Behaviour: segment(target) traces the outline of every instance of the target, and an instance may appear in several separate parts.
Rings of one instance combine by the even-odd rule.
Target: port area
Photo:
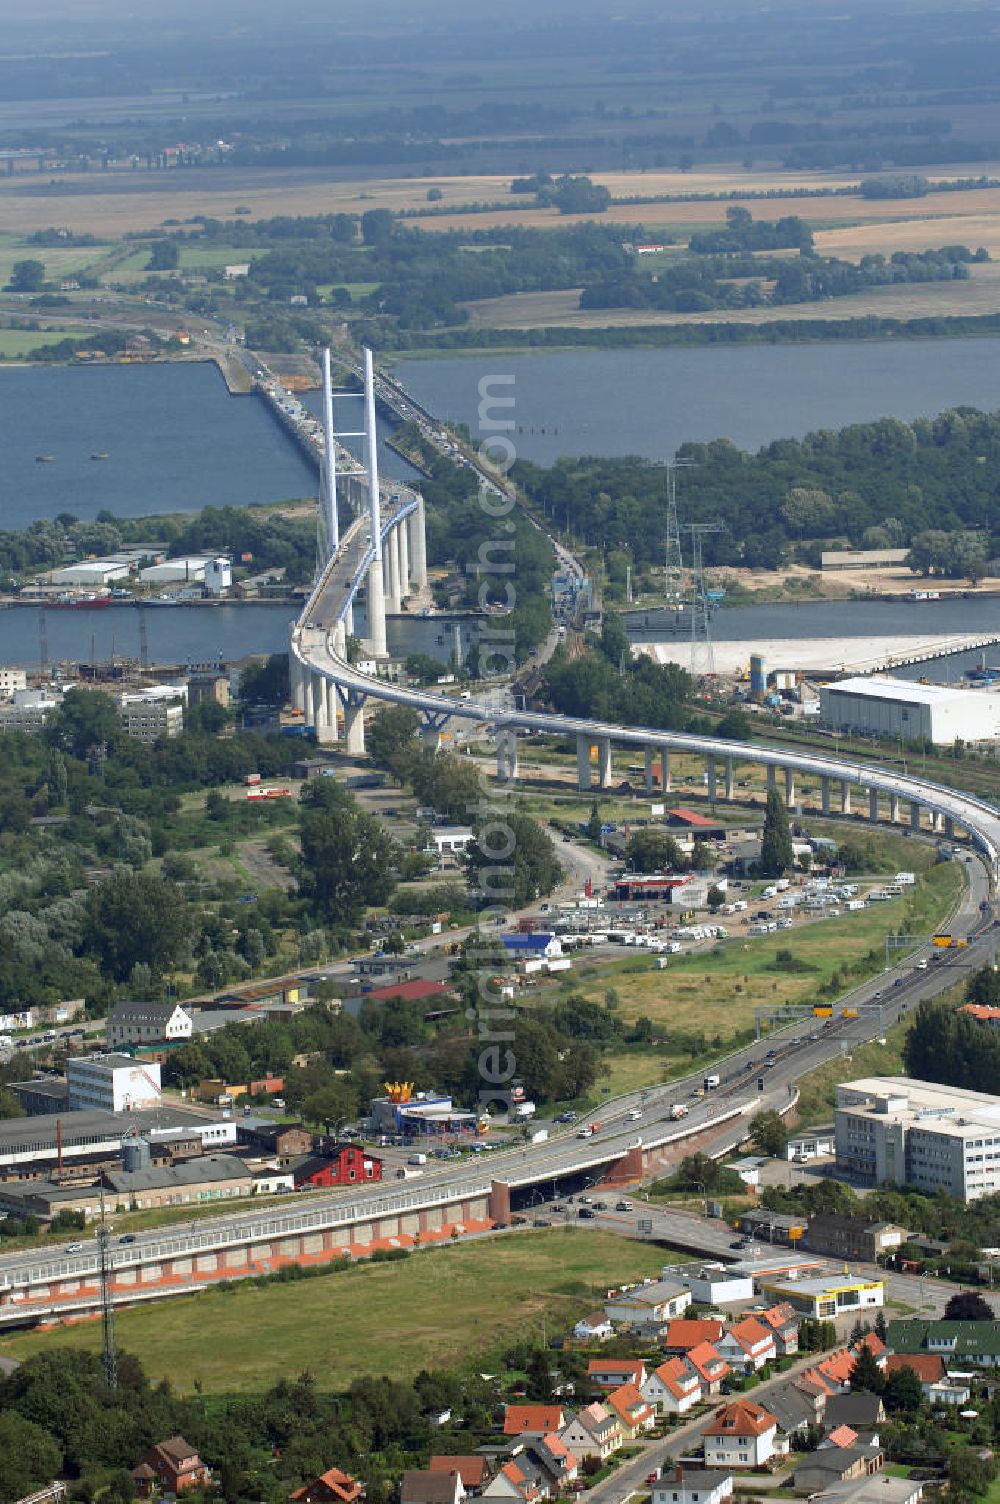
[[[807,638],[759,640],[713,640],[715,672],[728,676],[746,671],[751,651],[762,655],[770,668],[787,668],[824,677],[848,673],[875,673],[995,645],[1000,641],[998,634],[939,634]],[[691,653],[691,641],[679,639],[633,643],[634,650],[649,655],[658,663],[689,666]]]

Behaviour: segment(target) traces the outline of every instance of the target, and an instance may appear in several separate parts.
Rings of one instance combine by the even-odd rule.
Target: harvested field
[[[817,232],[815,239],[816,249],[822,254],[855,261],[867,254],[881,253],[889,256],[894,251],[922,251],[950,244],[964,244],[973,249],[984,245],[995,259],[1000,258],[1000,202],[993,212],[915,218],[907,221],[874,222]],[[991,196],[989,190],[983,196]]]
[[[579,310],[579,289],[551,292],[518,294],[466,304],[472,325],[514,330],[547,327],[598,329],[724,323],[758,325],[789,320],[847,320],[871,315],[902,320],[951,315],[978,316],[1000,311],[1000,262],[972,266],[970,280],[961,282],[918,283],[871,289],[855,295],[822,301],[774,307],[689,313],[634,309]]]
[[[65,173],[53,180],[25,173],[0,181],[0,225],[5,231],[24,234],[57,223],[110,238],[127,231],[157,228],[168,218],[186,219],[199,214],[231,219],[238,204],[250,207],[249,220],[280,214],[307,215],[337,212],[362,213],[371,208],[426,208],[428,189],[440,189],[444,206],[454,205],[456,212],[418,220],[426,229],[485,228],[490,226],[571,224],[577,217],[519,207],[509,196],[510,176],[341,179],[323,168],[281,168],[101,175]],[[674,171],[594,173],[615,197],[651,196],[674,193],[728,192],[848,186],[861,175],[766,171],[746,173],[726,169],[685,174]],[[797,198],[748,202],[759,217],[797,213],[815,223],[914,218],[915,200],[873,201],[847,196],[829,199]],[[683,228],[724,221],[726,202],[672,203],[612,207],[603,222]],[[1000,203],[1000,190],[969,190],[919,200],[919,217],[992,212]],[[955,165],[933,173],[935,181],[1000,172],[1000,164]],[[463,205],[512,201],[512,210],[461,214]]]

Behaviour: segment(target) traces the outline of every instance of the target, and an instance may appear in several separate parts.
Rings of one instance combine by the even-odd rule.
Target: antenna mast
[[[715,673],[714,649],[711,631],[711,609],[706,590],[703,560],[703,536],[723,531],[720,523],[693,523],[686,526],[692,537],[691,633],[691,673],[694,678]]]
[[[114,1305],[111,1281],[112,1267],[109,1243],[109,1233],[106,1221],[103,1187],[100,1202],[100,1223],[97,1233],[101,1297],[103,1340],[103,1360],[105,1380],[109,1390],[117,1389],[117,1358],[114,1323]]]
[[[674,458],[666,463],[667,475],[665,556],[664,575],[665,605],[676,607],[682,603],[682,588],[683,564],[677,508],[677,497],[676,474],[678,468],[692,465],[694,461]]]

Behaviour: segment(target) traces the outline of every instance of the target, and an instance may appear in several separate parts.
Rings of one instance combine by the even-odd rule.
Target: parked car
[[[617,1202],[615,1205],[615,1211],[631,1211],[631,1203],[623,1200]]]
[[[579,1217],[585,1219],[592,1219],[596,1216],[595,1212],[591,1207],[581,1206],[578,1213]]]

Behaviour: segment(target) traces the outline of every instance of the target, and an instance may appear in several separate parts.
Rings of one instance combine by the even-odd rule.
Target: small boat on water
[[[93,461],[106,461],[109,457],[108,452],[92,452],[89,458]]]
[[[55,456],[51,454],[40,454],[35,457],[36,463],[49,463],[54,462]]]
[[[178,600],[173,596],[168,594],[162,594],[158,596],[152,596],[141,603],[145,606],[152,607],[174,607],[180,604]]]

